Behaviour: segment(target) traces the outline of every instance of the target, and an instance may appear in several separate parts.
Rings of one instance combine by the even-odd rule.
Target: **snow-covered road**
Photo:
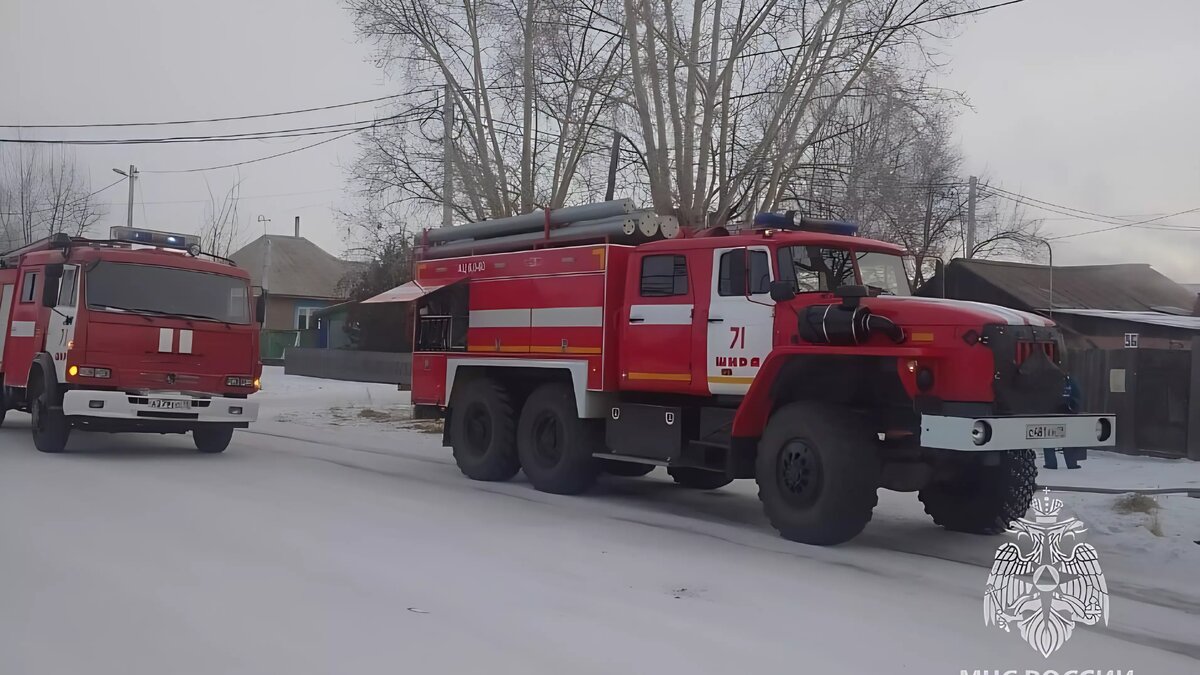
[[[12,412],[0,433],[0,673],[100,675],[378,673],[905,673],[958,675],[961,670],[1133,670],[1142,675],[1200,672],[1200,521],[1200,499],[1162,497],[1158,537],[1138,517],[1111,514],[1112,496],[1060,494],[1091,527],[1113,595],[1109,627],[1081,627],[1061,651],[1044,660],[1018,637],[983,625],[982,594],[997,539],[950,534],[927,522],[914,495],[882,494],[876,517],[862,536],[841,548],[814,548],[780,540],[765,522],[750,481],[707,494],[675,487],[660,470],[640,479],[608,479],[586,497],[564,497],[536,492],[520,478],[505,484],[472,483],[460,475],[436,436],[396,427],[404,396],[384,386],[306,380],[271,371],[265,379],[262,420],[219,456],[201,456],[186,437],[75,435],[65,455],[41,455],[31,447],[27,416]],[[1157,469],[1183,482],[1197,478],[1191,464]],[[1097,455],[1073,478],[1104,470]]]

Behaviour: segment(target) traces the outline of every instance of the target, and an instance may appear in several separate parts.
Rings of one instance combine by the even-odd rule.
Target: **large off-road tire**
[[[971,465],[959,472],[953,481],[932,484],[918,493],[926,513],[939,525],[949,530],[974,534],[993,535],[1005,532],[1011,523],[1025,514],[1031,504],[1036,486],[1037,470],[1034,450],[1004,452],[997,466]]]
[[[44,453],[62,453],[70,436],[71,427],[62,410],[60,397],[53,396],[40,377],[33,380],[27,392],[30,402],[32,436],[36,449]]]
[[[648,464],[641,464],[632,462],[608,460],[601,460],[602,471],[611,475],[623,477],[640,477],[648,474],[656,468],[656,465]]]
[[[0,391],[0,427],[2,427],[6,417],[7,408],[5,403],[3,400],[3,395]]]
[[[450,440],[454,458],[461,472],[471,479],[483,481],[505,481],[511,479],[520,469],[516,449],[514,411],[511,396],[505,387],[490,379],[478,379],[463,385],[464,389],[456,391],[450,422]]]
[[[770,523],[787,539],[812,545],[834,545],[850,540],[866,528],[876,504],[880,475],[880,460],[875,446],[878,441],[854,414],[840,407],[816,402],[796,402],[783,406],[771,416],[758,447],[756,473],[760,499]]]
[[[561,383],[549,383],[541,386],[532,393],[523,407],[517,429],[517,444],[521,467],[534,487],[541,491],[559,494],[577,494],[585,491],[594,484],[601,469],[600,461],[592,456],[600,447],[598,429],[593,421],[580,419],[577,414],[573,391],[568,385]]]
[[[721,488],[733,481],[723,473],[688,467],[668,467],[668,473],[677,485],[689,488],[703,490],[711,490]]]
[[[230,443],[234,432],[234,427],[230,425],[207,425],[193,430],[193,441],[199,452],[213,454],[224,452]]]

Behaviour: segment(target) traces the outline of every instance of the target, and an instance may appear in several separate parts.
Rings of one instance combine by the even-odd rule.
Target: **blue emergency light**
[[[110,236],[112,240],[187,251],[191,255],[196,256],[200,254],[201,250],[199,238],[191,235],[163,232],[159,231],[121,226],[115,226],[110,229]]]
[[[858,228],[856,224],[851,222],[812,218],[801,216],[795,210],[782,213],[764,212],[757,214],[754,219],[754,225],[761,227],[769,227],[787,230],[798,230],[818,232],[848,236],[856,236]]]

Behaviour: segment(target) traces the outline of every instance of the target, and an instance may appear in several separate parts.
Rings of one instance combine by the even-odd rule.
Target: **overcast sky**
[[[1133,12],[1128,0],[1029,0],[973,18],[945,51],[950,64],[940,83],[966,92],[974,106],[959,118],[960,139],[970,169],[1004,188],[1050,202],[1104,214],[1166,214],[1200,206],[1200,3],[1195,0],[1144,0]],[[267,112],[371,98],[401,91],[403,83],[388,80],[370,61],[370,49],[356,40],[350,16],[336,0],[106,0],[0,0],[0,123],[35,124],[167,120]],[[202,220],[209,189],[222,194],[238,176],[234,169],[188,174],[153,174],[149,171],[221,165],[271,154],[318,141],[321,137],[270,141],[176,145],[83,146],[75,151],[97,189],[119,178],[110,169],[134,164],[145,172],[139,181],[134,224],[193,232]],[[351,138],[283,158],[242,167],[243,243],[264,232],[258,217],[270,218],[269,232],[291,234],[293,216],[302,216],[302,233],[336,254],[344,248],[332,214],[345,186],[345,169],[356,153]],[[1147,262],[1181,282],[1200,282],[1200,232],[1129,228],[1054,242],[1055,264]],[[374,106],[365,105],[267,123],[272,128],[372,119]],[[1028,215],[1045,216],[1048,237],[1099,228],[1105,225],[1028,209]],[[119,185],[101,195],[110,208],[99,229],[125,222],[126,187]],[[1200,228],[1200,212],[1159,222]],[[263,126],[224,127],[223,131],[250,131]],[[62,135],[84,136],[84,131],[61,130]]]

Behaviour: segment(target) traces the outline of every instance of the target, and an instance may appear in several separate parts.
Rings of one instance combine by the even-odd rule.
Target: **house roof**
[[[1200,332],[1200,317],[1172,315],[1155,312],[1142,312],[1084,309],[1061,309],[1055,308],[1055,313],[1116,320],[1135,323],[1187,329]]]
[[[986,285],[992,293],[1005,296],[1011,301],[1004,304],[1020,309],[1041,311],[1053,306],[1055,311],[1068,308],[1116,310],[1142,312],[1161,307],[1179,309],[1189,314],[1195,302],[1195,294],[1156,271],[1147,264],[1130,264],[1054,267],[1052,275],[1049,266],[1007,262],[957,259],[947,265],[943,274],[936,275],[921,288],[920,295],[941,295],[944,275],[946,297],[973,299]]]
[[[282,235],[263,235],[230,256],[238,265],[250,273],[253,284],[263,287],[269,294],[318,299],[341,299],[344,295],[339,290],[339,286],[344,277],[356,268],[356,264],[333,256],[305,238]]]

